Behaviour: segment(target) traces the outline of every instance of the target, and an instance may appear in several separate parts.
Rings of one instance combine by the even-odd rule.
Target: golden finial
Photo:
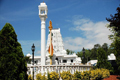
[[[52,28],[52,21],[50,19],[49,26],[49,30],[52,30],[53,26]]]

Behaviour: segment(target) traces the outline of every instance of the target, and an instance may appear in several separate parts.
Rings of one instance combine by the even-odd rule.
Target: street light
[[[32,52],[32,56],[33,64],[33,80],[34,80],[34,55],[35,47],[33,43],[33,46],[31,48]]]

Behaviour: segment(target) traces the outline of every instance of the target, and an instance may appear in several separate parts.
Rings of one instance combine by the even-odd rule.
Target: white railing
[[[93,66],[89,65],[43,65],[45,66],[37,65],[32,66],[34,65],[29,65],[27,66],[28,70],[28,73],[27,71],[28,75],[31,74],[32,76],[33,68],[34,66],[34,73],[35,75],[39,73],[44,74],[45,73],[54,71],[60,74],[60,72],[65,71],[69,71],[73,74],[75,73],[73,72],[80,71],[84,71],[88,70],[86,71],[91,70],[89,69]]]

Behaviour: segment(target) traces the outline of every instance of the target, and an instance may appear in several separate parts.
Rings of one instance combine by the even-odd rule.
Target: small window
[[[57,62],[58,60],[58,58],[56,57]]]
[[[71,62],[73,62],[73,59],[71,59]]]
[[[35,61],[35,65],[37,62],[38,61]]]
[[[45,10],[41,10],[41,14],[44,14],[45,12]]]
[[[63,60],[63,63],[67,63],[67,60]]]

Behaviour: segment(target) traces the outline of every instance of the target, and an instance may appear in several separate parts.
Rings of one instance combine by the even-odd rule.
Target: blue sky
[[[81,51],[84,46],[86,49],[90,49],[93,48],[94,44],[96,44],[98,43],[102,45],[105,42],[109,44],[112,42],[108,39],[108,35],[112,34],[111,33],[105,26],[109,23],[106,21],[106,17],[110,17],[110,14],[115,14],[116,12],[116,8],[119,6],[120,0],[45,0],[43,1],[47,4],[48,8],[48,17],[46,20],[46,38],[47,40],[49,22],[51,19],[53,26],[53,28],[60,28],[63,40],[64,46],[65,49],[69,49],[78,52],[76,51]],[[0,0],[0,31],[7,21],[8,22],[14,27],[14,28],[16,32],[18,40],[21,44],[23,51],[23,52],[26,56],[27,53],[32,53],[31,48],[32,44],[34,43],[36,47],[35,54],[36,55],[40,55],[40,51],[41,47],[40,45],[41,35],[41,23],[40,19],[38,15],[38,6],[43,0]]]

